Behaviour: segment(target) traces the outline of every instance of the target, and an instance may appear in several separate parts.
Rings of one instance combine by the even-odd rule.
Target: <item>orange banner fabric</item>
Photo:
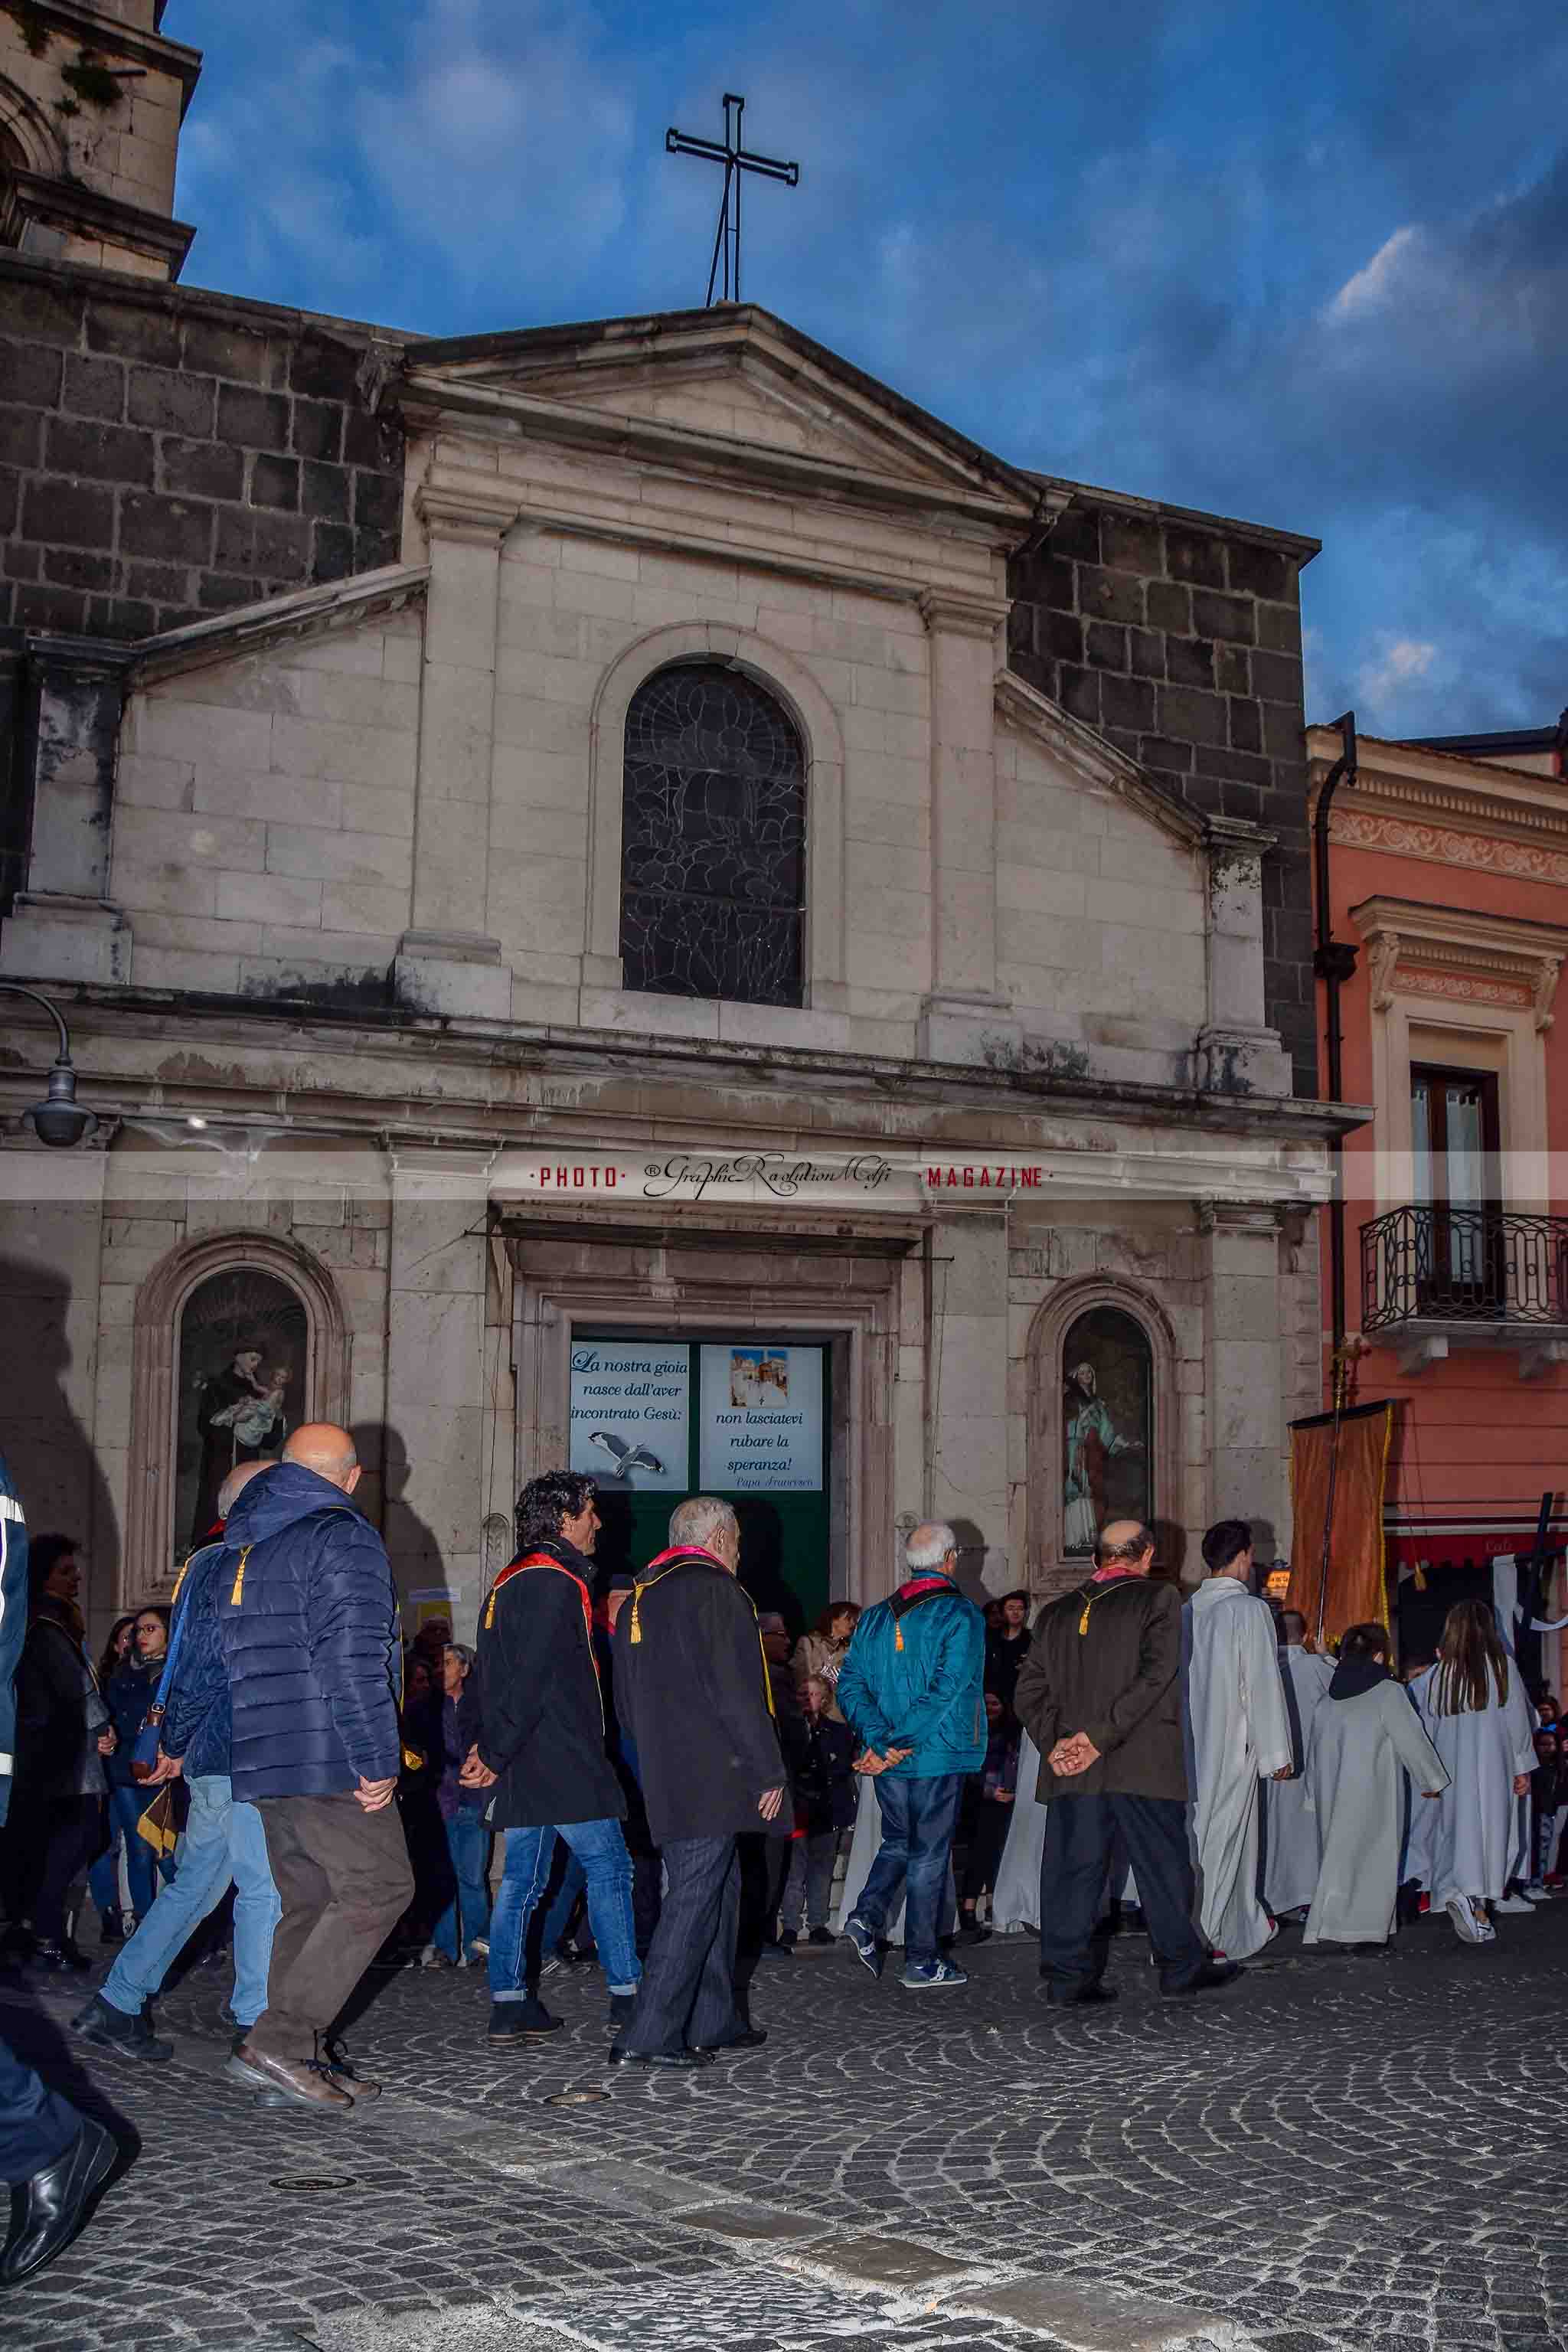
[[[1291,1424],[1291,1484],[1294,1529],[1290,1581],[1286,1606],[1304,1616],[1310,1646],[1323,1647],[1352,1624],[1374,1622],[1388,1625],[1389,1612],[1384,1570],[1384,1503],[1386,1462],[1393,1425],[1392,1403],[1351,1406],[1338,1417],[1325,1413]],[[1332,1510],[1325,1592],[1323,1589],[1324,1517]]]

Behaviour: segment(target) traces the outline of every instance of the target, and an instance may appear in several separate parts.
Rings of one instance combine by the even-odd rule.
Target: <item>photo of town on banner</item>
[[[595,1477],[604,1528],[597,1552],[601,1567],[641,1566],[667,1544],[668,1515],[678,1496],[705,1490],[734,1503],[742,1523],[742,1581],[761,1606],[780,1609],[800,1631],[827,1600],[830,1503],[827,1448],[831,1379],[828,1347],[743,1338],[663,1342],[574,1332],[571,1355],[571,1468]]]

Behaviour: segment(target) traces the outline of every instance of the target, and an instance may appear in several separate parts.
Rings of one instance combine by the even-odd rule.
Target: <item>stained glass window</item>
[[[775,699],[746,676],[717,662],[668,667],[647,680],[632,698],[626,722],[622,882],[621,950],[626,989],[796,1006],[803,1002],[802,949],[805,826],[805,754],[800,734]]]

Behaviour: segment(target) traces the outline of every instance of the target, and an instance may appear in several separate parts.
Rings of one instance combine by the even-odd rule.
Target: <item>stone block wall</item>
[[[0,624],[132,640],[240,605],[395,562],[399,555],[403,452],[401,427],[372,413],[358,377],[374,337],[370,329],[184,288],[107,280],[96,272],[0,255]]]
[[[1317,1086],[1299,572],[1316,543],[1080,488],[1040,549],[1011,566],[1010,667],[1136,760],[1155,781],[1196,811],[1268,824],[1279,839],[1264,866],[1266,1016],[1292,1058],[1297,1093],[1314,1097]]]

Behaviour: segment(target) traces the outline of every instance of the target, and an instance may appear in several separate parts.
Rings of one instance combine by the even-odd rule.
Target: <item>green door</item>
[[[829,1345],[739,1335],[664,1341],[613,1331],[574,1331],[571,1465],[599,1479],[600,1568],[640,1570],[667,1545],[669,1515],[684,1496],[707,1491],[731,1503],[742,1530],[740,1580],[761,1611],[778,1611],[795,1636],[815,1622],[828,1601],[831,1528],[830,1458],[832,1351]]]

